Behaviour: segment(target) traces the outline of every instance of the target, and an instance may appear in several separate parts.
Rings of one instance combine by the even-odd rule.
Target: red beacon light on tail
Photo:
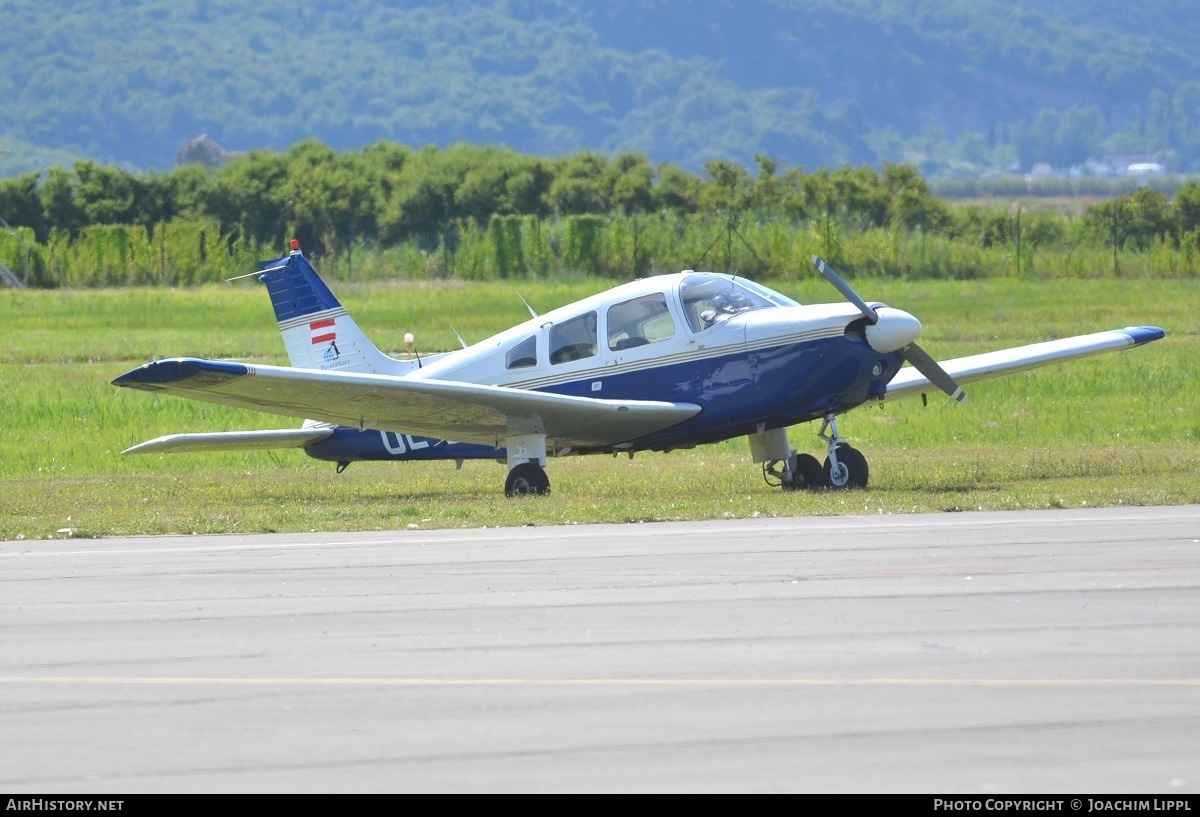
[[[300,243],[297,239],[293,238],[290,243],[290,250],[292,254],[296,254],[300,253]]]

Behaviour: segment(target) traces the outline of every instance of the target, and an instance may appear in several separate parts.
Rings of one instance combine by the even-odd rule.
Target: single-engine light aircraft
[[[356,460],[489,459],[507,462],[506,495],[548,494],[551,485],[544,469],[548,456],[669,451],[744,436],[767,481],[784,489],[867,487],[868,460],[839,435],[837,417],[855,408],[939,390],[965,402],[961,384],[1160,340],[1166,332],[1154,326],[1129,327],[937,362],[916,343],[922,324],[905,310],[865,301],[819,257],[812,259],[821,273],[847,302],[806,306],[743,277],[690,270],[633,281],[537,317],[459,351],[423,356],[400,359],[386,355],[370,342],[293,242],[289,255],[260,263],[258,274],[270,296],[292,367],[185,358],[154,361],[115,378],[115,385],[307,419],[299,429],[167,435],[132,447],[124,453],[139,453],[299,447],[312,457],[337,463],[339,472]],[[789,447],[788,427],[819,419],[824,461]]]

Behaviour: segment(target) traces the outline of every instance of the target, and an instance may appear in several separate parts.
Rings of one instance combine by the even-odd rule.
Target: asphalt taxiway
[[[1195,794],[1200,784],[1200,506],[898,516],[793,518],[542,528],[0,542],[0,792],[786,791],[988,793],[1042,792]]]

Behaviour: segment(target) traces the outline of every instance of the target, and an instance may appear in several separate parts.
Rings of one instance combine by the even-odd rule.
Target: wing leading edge
[[[1085,357],[1105,352],[1123,350],[1161,339],[1166,335],[1165,329],[1149,326],[1141,326],[1077,336],[944,361],[939,364],[958,383],[963,384],[1028,370],[1053,363]],[[899,372],[888,385],[884,396],[884,400],[893,400],[936,389],[927,378],[915,369],[906,367]]]
[[[558,447],[610,446],[659,431],[696,415],[701,407],[688,403],[596,399],[485,385],[379,375],[321,371],[184,358],[152,362],[117,377],[113,385],[353,427],[383,430],[503,447],[507,435],[542,433]]]

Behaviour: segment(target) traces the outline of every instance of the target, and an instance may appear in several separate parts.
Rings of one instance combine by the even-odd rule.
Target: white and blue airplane
[[[339,472],[356,460],[492,460],[507,462],[506,495],[548,494],[547,457],[683,449],[745,435],[768,481],[785,489],[867,487],[869,474],[867,459],[840,436],[836,418],[855,408],[939,390],[965,402],[962,384],[1160,340],[1166,331],[1154,326],[1129,327],[937,362],[915,343],[922,324],[906,311],[865,301],[820,258],[813,263],[849,302],[806,306],[743,277],[690,270],[633,281],[547,313],[459,351],[401,360],[384,354],[363,333],[293,242],[290,255],[261,263],[258,274],[269,293],[292,367],[185,358],[154,361],[115,378],[114,385],[306,419],[300,429],[167,435],[129,448],[125,453],[301,448],[310,456],[337,463]],[[819,419],[825,460],[791,449],[787,428]]]

